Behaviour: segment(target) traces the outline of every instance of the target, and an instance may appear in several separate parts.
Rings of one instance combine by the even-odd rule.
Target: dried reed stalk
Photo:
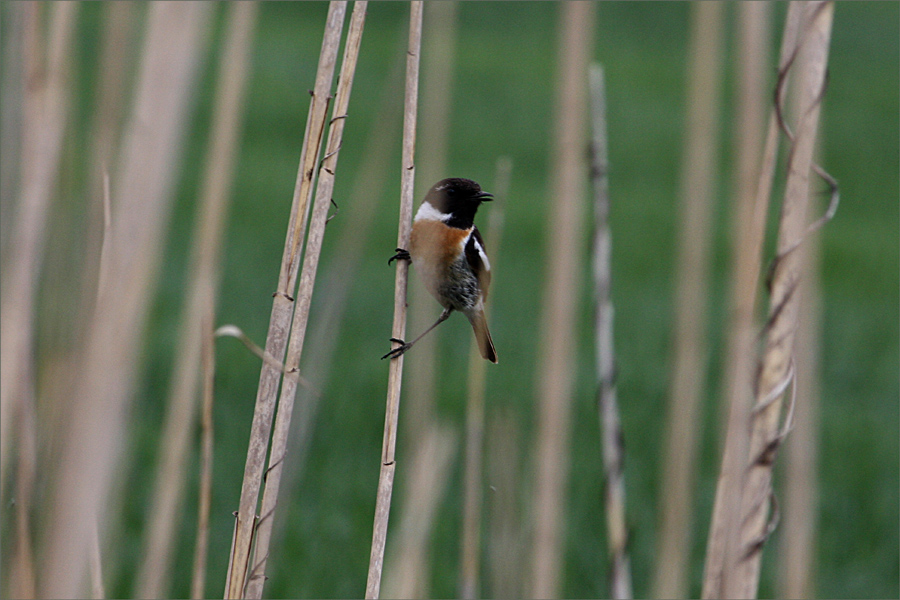
[[[786,461],[784,477],[785,497],[783,512],[783,529],[779,543],[778,596],[784,598],[816,598],[815,575],[816,525],[818,519],[817,462],[819,423],[818,414],[820,390],[820,345],[822,314],[819,269],[819,239],[815,237],[806,242],[802,290],[805,307],[797,335],[797,391],[795,421],[791,442],[785,447]]]
[[[483,480],[485,412],[484,403],[486,391],[487,362],[483,359],[474,338],[470,347],[467,392],[463,496],[463,522],[461,546],[459,596],[465,599],[473,599],[480,596],[481,533],[482,529]],[[485,238],[488,242],[495,258],[492,262],[492,273],[496,276],[497,259],[499,255],[503,218],[503,208],[510,184],[512,161],[507,155],[497,159],[494,183],[491,187],[495,199],[491,207]],[[484,307],[490,309],[490,296]]]
[[[0,482],[5,482],[9,443],[12,438],[13,422],[19,418],[24,404],[34,397],[34,372],[32,363],[34,311],[38,277],[42,265],[48,210],[56,182],[62,143],[68,116],[69,94],[70,46],[79,4],[53,3],[47,40],[46,70],[41,68],[41,42],[38,16],[39,4],[25,4],[25,29],[23,33],[25,72],[26,79],[22,99],[21,183],[15,217],[3,262],[0,310],[0,433]]]
[[[91,524],[103,517],[122,446],[126,410],[137,371],[139,349],[161,253],[188,108],[209,6],[191,3],[157,3],[150,6],[135,99],[121,158],[120,177],[114,189],[117,209],[111,230],[109,276],[101,293],[74,385],[71,416],[66,428],[60,465],[52,475],[56,481],[43,542],[44,558],[41,572],[48,574],[39,591],[45,597],[83,597],[82,578],[87,563]]]
[[[3,264],[2,353],[2,387],[3,450],[5,454],[9,438],[14,438],[17,462],[15,482],[15,524],[9,587],[5,592],[11,597],[36,597],[37,575],[32,536],[32,510],[38,468],[36,398],[33,358],[34,300],[43,259],[45,230],[51,197],[57,176],[57,171],[68,109],[68,78],[70,45],[77,9],[55,4],[51,18],[48,44],[47,69],[42,69],[41,25],[38,4],[29,4],[20,8],[17,41],[23,44],[21,56],[25,78],[16,101],[24,119],[20,154],[21,184],[16,217],[11,234],[12,243],[3,248],[14,255]],[[4,453],[2,478],[5,486],[6,457]]]
[[[719,120],[721,97],[721,68],[724,4],[703,2],[691,4],[692,11],[688,73],[686,139],[681,169],[680,212],[675,319],[673,335],[674,351],[663,463],[661,513],[656,566],[652,593],[655,598],[679,598],[688,596],[687,569],[691,553],[692,493],[696,471],[697,439],[700,428],[700,404],[707,372],[707,293],[712,233],[711,218],[716,184]]]
[[[720,597],[722,571],[725,567],[727,556],[733,556],[739,543],[741,490],[749,440],[749,422],[756,361],[756,302],[765,229],[778,146],[778,126],[774,110],[770,115],[761,157],[758,136],[762,128],[760,104],[768,99],[763,78],[768,44],[768,4],[743,1],[740,6],[739,40],[738,147],[735,206],[732,228],[734,242],[731,293],[731,321],[729,327],[723,417],[727,418],[722,461],[707,546],[703,590],[704,598]],[[799,24],[797,3],[789,5],[781,46],[779,64],[783,69],[794,47]]]
[[[430,597],[426,594],[430,570],[426,566],[429,554],[427,550],[438,506],[449,479],[449,471],[457,444],[457,434],[451,429],[431,424],[421,438],[420,448],[411,463],[409,489],[416,491],[410,495],[399,524],[398,532],[386,562],[384,585],[385,597],[401,599]]]
[[[91,530],[90,534],[89,561],[89,566],[91,586],[91,598],[96,600],[105,598],[105,587],[103,582],[102,559],[101,555],[99,527],[95,519],[94,525]]]
[[[340,41],[346,7],[345,1],[332,1],[329,6],[316,78],[309,110],[278,283],[273,302],[265,348],[266,355],[273,357],[276,363],[281,363],[285,355],[294,307],[294,297],[307,214],[327,116],[327,108]],[[240,501],[226,579],[225,598],[242,598],[246,588],[252,544],[257,521],[256,512],[264,471],[280,377],[283,370],[265,360],[262,366],[251,430]]]
[[[424,40],[423,45],[421,123],[417,137],[419,146],[418,179],[420,193],[415,197],[422,198],[431,185],[449,175],[447,158],[450,141],[450,130],[456,45],[456,25],[457,1],[425,3],[423,19]],[[403,433],[410,442],[408,448],[412,455],[419,453],[420,436],[429,430],[424,425],[433,422],[436,389],[437,355],[438,335],[427,335],[417,343],[417,350],[406,358],[409,375],[405,403],[406,419]],[[410,326],[411,331],[423,331],[434,322],[437,305],[425,285],[411,285]],[[424,569],[430,567],[429,561],[425,561]]]
[[[383,567],[385,546],[396,465],[395,453],[403,363],[403,355],[390,360],[383,445],[374,519],[372,543],[365,595],[367,599],[379,597]],[[401,165],[401,193],[399,217],[397,247],[408,248],[411,226],[415,177],[415,151],[420,51],[421,44],[423,1],[415,0],[410,4],[410,19],[404,109],[403,142]],[[406,330],[406,301],[408,282],[408,261],[399,260],[396,267],[394,309],[392,338],[404,339]]]
[[[752,428],[749,447],[749,466],[742,493],[741,545],[733,572],[726,568],[723,574],[724,597],[755,597],[758,589],[762,549],[778,517],[772,503],[772,468],[777,450],[790,427],[793,401],[782,426],[783,396],[793,382],[796,369],[794,347],[801,307],[800,288],[803,254],[802,242],[808,227],[806,213],[821,99],[824,87],[834,6],[832,2],[809,2],[805,4],[798,51],[794,66],[800,79],[798,122],[788,162],[787,179],[779,226],[776,257],[770,285],[771,294],[763,355],[756,382],[756,402],[752,410]]]
[[[260,598],[265,580],[265,568],[268,558],[274,512],[277,502],[297,388],[300,381],[299,369],[307,327],[314,286],[334,185],[335,175],[364,25],[367,2],[358,0],[354,5],[347,37],[324,158],[321,163],[302,269],[285,365],[286,369],[282,383],[274,429],[256,539],[255,562],[247,583],[247,598]]]
[[[745,334],[753,335],[761,246],[765,221],[757,217],[765,212],[758,210],[756,200],[765,125],[765,110],[769,95],[768,83],[771,4],[742,1],[737,6],[737,20],[738,34],[734,65],[738,74],[736,94],[737,100],[735,123],[736,164],[733,172],[732,247],[732,272],[729,327],[727,333],[727,361],[722,406],[720,414],[722,441],[727,430],[727,421],[734,390],[743,388],[746,392],[749,386],[736,386],[736,377],[749,377],[754,354],[752,348],[747,346]],[[768,194],[763,203],[768,208]]]
[[[491,483],[491,492],[489,496],[489,533],[487,543],[487,550],[490,566],[489,570],[490,592],[487,597],[512,599],[523,598],[522,566],[526,546],[521,517],[519,481],[520,473],[520,436],[517,420],[518,413],[509,407],[504,407],[490,419],[488,439],[488,479]]]
[[[591,168],[594,194],[594,225],[593,258],[597,376],[597,398],[601,429],[605,479],[604,487],[609,565],[608,569],[610,598],[626,599],[633,597],[626,517],[626,504],[624,470],[624,442],[617,400],[613,326],[614,312],[611,296],[612,275],[611,264],[611,237],[609,221],[608,156],[606,117],[606,97],[603,67],[592,63],[589,73],[592,122]]]
[[[202,328],[201,366],[202,370],[201,437],[198,506],[198,522],[191,587],[191,599],[205,598],[205,591],[209,536],[209,519],[212,491],[212,475],[214,428],[213,416],[215,359],[215,344],[212,319],[214,315],[207,313]]]
[[[703,589],[703,598],[723,597],[727,592],[726,579],[735,577],[737,565],[744,558],[746,549],[743,545],[741,527],[743,520],[742,504],[747,500],[742,496],[747,470],[750,437],[749,426],[756,368],[754,358],[756,336],[753,329],[752,308],[744,307],[742,331],[736,331],[732,342],[739,346],[741,360],[731,365],[730,382],[731,403],[728,429],[708,544]],[[752,223],[745,235],[743,249],[735,259],[743,263],[736,276],[745,280],[741,287],[745,290],[755,287],[759,271],[759,258],[777,148],[778,121],[777,111],[773,109],[769,122]],[[793,2],[789,7],[784,29],[779,62],[779,86],[786,86],[797,51],[798,39],[802,37],[802,3]]]
[[[554,119],[554,141],[551,153],[551,198],[555,199],[548,216],[550,237],[542,305],[540,355],[544,365],[538,380],[539,398],[535,489],[532,503],[535,525],[529,596],[537,598],[551,598],[560,595],[564,547],[562,535],[569,462],[569,444],[571,424],[571,394],[575,363],[576,327],[584,230],[582,217],[584,194],[587,103],[586,73],[591,52],[594,8],[593,3],[573,2],[560,5],[561,12]]]
[[[79,323],[88,324],[96,306],[96,296],[105,285],[99,279],[102,268],[100,260],[92,260],[98,256],[109,256],[101,244],[110,240],[107,234],[107,213],[111,211],[111,200],[105,190],[110,186],[110,171],[113,167],[122,130],[122,121],[128,96],[129,71],[133,66],[137,45],[135,32],[137,4],[128,2],[113,2],[103,5],[105,20],[97,69],[98,85],[91,123],[88,204],[89,214],[84,251],[86,258],[81,276],[82,282]]]
[[[208,148],[209,152],[200,195],[188,281],[189,285],[182,309],[181,336],[175,362],[159,449],[160,459],[156,474],[143,559],[137,578],[136,597],[155,598],[169,595],[170,568],[175,541],[176,521],[180,514],[187,464],[197,409],[197,395],[202,368],[201,355],[206,325],[214,320],[221,258],[221,244],[239,142],[241,118],[257,4],[250,1],[230,4],[226,34],[218,67],[218,79]]]

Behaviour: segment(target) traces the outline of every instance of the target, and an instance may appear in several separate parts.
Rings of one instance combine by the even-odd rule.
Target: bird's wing
[[[473,230],[465,246],[465,255],[469,266],[472,270],[478,280],[482,295],[482,299],[486,300],[491,277],[490,268],[490,264],[485,251],[483,241],[477,228],[473,226]]]

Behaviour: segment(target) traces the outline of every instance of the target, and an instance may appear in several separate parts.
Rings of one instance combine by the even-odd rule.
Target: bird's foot
[[[391,257],[388,261],[389,266],[394,260],[411,260],[411,257],[409,251],[401,248],[396,248],[396,254]]]
[[[395,338],[390,338],[390,341],[400,344],[400,346],[392,350],[380,358],[383,359],[387,358],[396,358],[400,356],[406,352],[412,345],[404,342],[403,340]]]

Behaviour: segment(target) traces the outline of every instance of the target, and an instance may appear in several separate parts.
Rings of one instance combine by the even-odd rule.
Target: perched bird
[[[468,179],[451,178],[440,181],[430,189],[415,216],[411,233],[409,250],[398,248],[397,253],[388,261],[409,259],[427,289],[444,308],[438,320],[416,339],[408,343],[391,337],[391,341],[401,344],[381,358],[396,358],[411,348],[416,342],[449,317],[454,310],[462,312],[471,322],[481,355],[493,363],[498,362],[484,312],[484,306],[490,281],[490,266],[479,231],[474,224],[474,217],[481,202],[492,200],[493,196],[481,190],[480,184]]]

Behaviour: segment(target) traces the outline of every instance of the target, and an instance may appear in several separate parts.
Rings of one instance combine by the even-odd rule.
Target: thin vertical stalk
[[[591,51],[594,4],[585,2],[567,2],[560,5],[560,20],[554,124],[554,141],[551,153],[551,197],[557,200],[549,208],[548,224],[550,233],[542,304],[540,356],[544,366],[538,377],[539,400],[536,457],[536,476],[533,500],[535,527],[531,568],[532,580],[529,595],[536,598],[551,598],[560,595],[563,555],[563,531],[569,467],[572,391],[575,350],[578,338],[576,327],[584,230],[583,208],[585,171],[584,150],[586,146],[587,94],[586,74]]]
[[[783,516],[783,530],[779,543],[778,596],[784,598],[816,598],[815,579],[816,525],[818,521],[817,456],[818,451],[820,379],[820,346],[822,309],[819,270],[819,238],[813,237],[807,243],[803,273],[803,296],[805,308],[797,336],[797,390],[795,422],[791,443],[786,446],[786,467],[783,479],[785,487]]]
[[[521,575],[523,560],[526,547],[522,523],[520,501],[520,435],[516,417],[518,413],[508,406],[499,411],[490,419],[488,439],[488,478],[493,489],[489,496],[489,531],[487,552],[490,564],[489,574],[490,592],[487,596],[493,598],[516,599],[523,597],[523,579]]]
[[[264,354],[274,359],[274,364],[268,360],[263,362],[252,423],[239,506],[236,517],[235,530],[225,589],[225,598],[239,598],[244,595],[249,568],[250,555],[257,520],[256,513],[264,471],[281,371],[278,366],[284,359],[294,306],[294,295],[300,263],[301,248],[306,222],[307,209],[312,192],[327,116],[327,110],[346,9],[346,1],[332,1],[329,5],[315,83],[310,104],[277,288],[273,296],[273,303]]]
[[[96,600],[101,599],[105,597],[105,587],[103,581],[102,563],[99,527],[96,519],[90,533],[89,566],[91,585],[91,597]]]
[[[733,307],[729,338],[726,392],[729,396],[726,438],[723,445],[723,455],[707,546],[702,596],[706,598],[722,598],[722,578],[724,569],[733,570],[740,543],[741,496],[749,442],[749,423],[757,355],[756,351],[757,333],[755,317],[757,289],[761,267],[761,256],[778,146],[778,121],[773,109],[769,116],[765,141],[751,205],[746,198],[740,198],[734,224],[735,238],[734,261],[731,300]],[[743,69],[741,101],[749,103],[740,111],[742,122],[740,129],[743,149],[739,155],[739,180],[741,186],[748,185],[745,171],[753,160],[751,122],[750,87],[758,76],[750,74],[755,67],[747,63]],[[741,47],[747,49],[741,54],[749,56],[751,47],[763,50],[758,45],[761,4],[753,2],[742,3]],[[801,13],[799,3],[790,3],[781,42],[779,69],[784,74],[795,47]]]
[[[214,399],[215,343],[213,328],[213,311],[207,311],[202,326],[202,339],[201,358],[202,380],[201,431],[200,466],[198,504],[198,522],[191,587],[191,598],[200,599],[205,597],[205,590],[209,537],[209,517],[212,493],[212,476],[214,431],[213,410]]]
[[[372,543],[365,595],[367,599],[379,598],[394,476],[396,467],[395,454],[403,364],[403,355],[390,360],[383,445],[374,519]],[[401,168],[401,191],[397,247],[408,248],[411,226],[415,177],[415,149],[423,2],[416,0],[411,3],[404,110],[403,141]],[[406,329],[406,302],[408,282],[408,261],[399,260],[396,267],[394,309],[392,337],[404,340]]]
[[[104,513],[123,446],[127,410],[138,368],[138,351],[149,308],[170,210],[176,170],[182,147],[192,85],[196,80],[196,68],[202,49],[202,33],[210,8],[200,3],[160,3],[151,4],[135,100],[121,156],[120,177],[113,190],[117,208],[111,232],[108,284],[101,293],[74,384],[71,415],[64,434],[60,465],[53,474],[56,484],[50,503],[51,510],[44,536],[44,562],[40,572],[47,574],[39,593],[49,598],[85,597],[81,584],[87,563],[91,527]]]
[[[357,1],[354,6],[347,37],[324,158],[321,163],[309,230],[285,365],[286,369],[282,383],[274,429],[256,539],[255,562],[247,582],[247,598],[260,598],[265,580],[265,569],[268,558],[274,512],[276,507],[299,378],[299,368],[308,322],[309,314],[328,213],[334,188],[335,175],[365,20],[367,2]]]
[[[26,63],[24,91],[22,98],[23,124],[21,155],[22,174],[21,185],[10,242],[6,249],[9,254],[3,257],[3,266],[0,309],[0,430],[0,482],[5,482],[11,426],[26,401],[34,395],[34,374],[32,365],[34,312],[38,278],[42,265],[48,210],[56,181],[69,105],[69,75],[72,37],[79,5],[63,2],[51,4],[46,71],[40,70],[39,5],[35,3],[25,5],[24,59]]]
[[[252,2],[238,2],[229,6],[228,26],[218,67],[218,80],[209,142],[209,153],[200,194],[199,211],[192,239],[197,241],[192,250],[189,284],[182,309],[181,337],[167,403],[167,409],[160,444],[160,460],[156,474],[143,561],[137,579],[137,597],[148,598],[168,596],[169,574],[175,540],[176,523],[182,499],[190,443],[196,418],[204,324],[216,310],[216,292],[219,281],[222,238],[239,142],[241,118],[257,4]]]
[[[483,485],[483,465],[485,416],[484,401],[486,393],[487,362],[481,356],[477,343],[473,338],[470,348],[466,413],[463,515],[463,525],[461,547],[459,597],[466,599],[474,599],[480,596],[480,579]],[[498,158],[492,191],[495,199],[491,209],[485,238],[495,258],[492,262],[492,275],[496,276],[497,257],[499,256],[503,218],[503,205],[509,189],[512,166],[511,158],[505,156]],[[485,308],[489,310],[491,297],[485,302]]]
[[[825,82],[834,6],[832,2],[805,2],[801,44],[795,65],[800,78],[798,122],[788,162],[787,179],[779,226],[776,261],[772,272],[766,340],[756,384],[756,402],[752,411],[752,427],[749,449],[749,468],[743,490],[742,543],[734,578],[727,571],[723,586],[726,597],[755,597],[758,590],[762,550],[775,518],[772,512],[772,469],[777,451],[790,425],[782,426],[783,396],[794,381],[796,369],[794,347],[801,307],[800,283],[803,260],[802,241],[807,229],[806,211],[809,198],[810,176],[818,126],[821,100]]]
[[[617,401],[616,374],[613,327],[614,311],[611,295],[612,275],[611,259],[612,243],[609,221],[608,156],[606,117],[606,97],[603,67],[594,63],[589,71],[592,123],[592,175],[594,195],[594,217],[593,266],[595,294],[595,322],[598,414],[600,418],[605,479],[605,512],[606,510],[609,586],[611,598],[625,599],[633,597],[626,516],[624,465],[624,440]]]
[[[425,564],[429,554],[426,550],[434,524],[438,506],[448,483],[449,471],[455,452],[458,435],[452,429],[431,424],[422,435],[419,451],[412,460],[409,481],[409,488],[417,491],[409,497],[399,524],[398,533],[392,544],[392,551],[388,556],[384,587],[386,598],[410,599],[430,597],[425,593],[429,571]]]
[[[691,3],[692,17],[688,71],[686,139],[682,165],[675,324],[673,332],[674,355],[662,469],[661,517],[653,595],[657,598],[679,598],[688,596],[687,569],[691,553],[692,493],[696,471],[697,439],[700,428],[700,404],[707,372],[706,302],[712,233],[711,220],[716,183],[719,121],[721,98],[721,74],[724,4],[712,2]]]

